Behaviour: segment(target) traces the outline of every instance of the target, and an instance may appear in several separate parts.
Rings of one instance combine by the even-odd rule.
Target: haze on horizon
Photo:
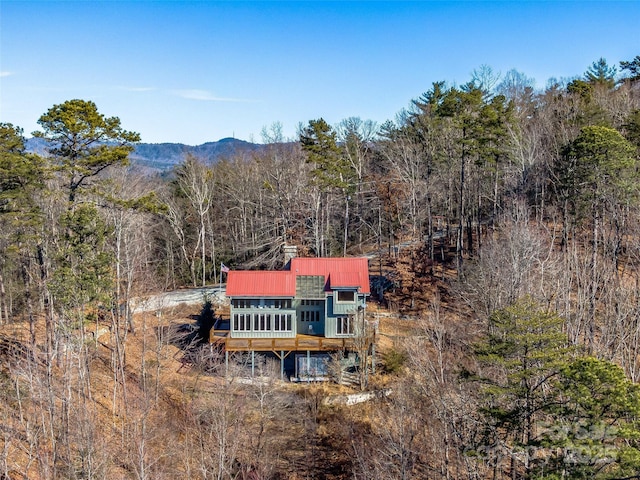
[[[143,143],[173,142],[196,145],[229,137],[260,143],[262,128],[280,121],[285,138],[294,138],[298,124],[321,117],[333,124],[352,116],[384,123],[439,80],[458,85],[469,81],[473,70],[486,65],[502,75],[513,68],[536,80],[536,88],[544,88],[550,78],[570,78],[581,75],[595,61],[604,56],[611,66],[638,55],[640,2],[492,2],[268,2],[178,2],[164,1],[116,2],[43,2],[4,0],[0,3],[0,121],[22,126],[27,136],[38,128],[37,119],[52,106],[73,98],[93,100],[104,115],[120,117],[124,128],[141,133]]]

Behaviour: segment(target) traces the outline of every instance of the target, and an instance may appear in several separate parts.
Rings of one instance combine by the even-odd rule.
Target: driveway
[[[154,311],[166,308],[174,307],[180,304],[203,304],[206,295],[210,298],[214,304],[221,304],[227,302],[225,287],[205,287],[185,289],[167,292],[142,298],[135,298],[131,300],[133,314],[148,311]]]

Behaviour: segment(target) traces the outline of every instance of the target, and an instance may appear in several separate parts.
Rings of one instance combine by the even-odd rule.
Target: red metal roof
[[[358,292],[366,294],[370,294],[368,267],[368,260],[362,257],[344,258],[309,258],[295,257],[291,259],[290,268],[291,272],[297,275],[320,275],[329,280],[328,284],[330,288],[343,287],[358,287]]]
[[[295,276],[290,271],[236,271],[232,270],[228,273],[226,293],[228,297],[295,297],[296,291]]]
[[[363,282],[359,272],[331,272],[329,278],[329,285],[331,289],[342,288],[350,288],[362,286]]]
[[[323,276],[328,289],[341,288],[357,288],[359,293],[370,294],[368,267],[368,260],[364,258],[308,258],[294,257],[290,263],[290,271],[233,271],[228,272],[226,294],[230,297],[296,297],[296,276],[300,275]]]

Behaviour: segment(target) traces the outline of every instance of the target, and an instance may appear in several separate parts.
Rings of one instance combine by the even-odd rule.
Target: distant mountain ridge
[[[169,170],[182,161],[190,154],[197,158],[209,163],[215,163],[221,159],[228,158],[245,153],[250,153],[262,149],[263,145],[253,143],[233,138],[224,138],[215,142],[209,142],[196,146],[192,146],[179,143],[137,143],[130,157],[133,164],[157,170]],[[47,153],[47,142],[39,138],[29,138],[26,142],[27,151],[43,155]]]

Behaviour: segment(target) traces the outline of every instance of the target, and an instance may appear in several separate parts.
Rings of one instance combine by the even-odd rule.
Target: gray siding
[[[353,315],[354,321],[358,310],[358,306],[365,308],[366,302],[366,297],[363,295],[357,295],[357,299],[356,302],[348,303],[336,302],[334,295],[337,292],[333,292],[333,294],[327,296],[327,301],[326,310],[327,314],[325,322],[325,331],[324,336],[328,338],[339,338],[350,335],[338,334],[337,331],[337,318],[343,316]]]
[[[290,299],[291,304],[290,308],[276,308],[274,303],[282,299],[241,299],[241,301],[246,302],[244,307],[235,307],[233,301],[237,299],[232,299],[232,305],[230,311],[230,332],[231,338],[293,338],[297,335],[296,322],[296,314],[295,303]],[[290,315],[290,322],[291,330],[277,329],[275,324],[279,322],[282,327],[284,322],[287,322],[286,315]],[[240,329],[236,328],[236,315],[241,315],[242,317],[238,319],[238,323],[248,324],[248,328]]]
[[[268,298],[264,299],[232,299],[230,324],[231,338],[293,338],[298,334],[311,334],[328,338],[338,338],[350,335],[337,333],[337,317],[352,316],[352,321],[356,321],[358,307],[364,308],[366,304],[366,295],[357,294],[355,302],[337,302],[337,291],[327,294],[323,291],[324,285],[324,277],[306,276],[304,286],[299,289],[310,296],[291,299],[284,299],[291,302],[285,307],[280,303],[283,299]],[[275,326],[276,321],[282,321],[282,315],[291,315],[291,331],[277,330]],[[243,315],[245,322],[250,319],[249,329],[235,329],[234,316],[236,315]],[[265,316],[263,322],[262,328],[260,328],[261,315]],[[242,303],[242,307],[234,306],[237,301]],[[258,324],[256,329],[256,316],[258,316]]]
[[[322,299],[296,299],[295,303],[296,307],[297,330],[299,334],[307,334],[321,336],[325,336],[325,318],[326,320],[324,294]]]
[[[356,312],[359,305],[363,305],[358,301],[352,302],[337,302],[333,295],[328,297],[331,298],[330,305],[331,305],[330,316],[335,316],[348,314]]]

